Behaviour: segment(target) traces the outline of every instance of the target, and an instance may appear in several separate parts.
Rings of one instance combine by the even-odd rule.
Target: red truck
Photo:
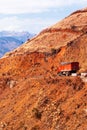
[[[62,64],[58,67],[58,71],[57,71],[59,76],[64,76],[62,75],[68,76],[72,74],[72,73],[76,73],[79,69],[79,62],[65,62],[61,63]]]

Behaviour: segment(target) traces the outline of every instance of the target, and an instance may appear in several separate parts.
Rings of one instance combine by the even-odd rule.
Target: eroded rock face
[[[87,83],[83,81],[78,77],[57,77],[57,68],[61,61],[62,62],[78,61],[80,64],[80,70],[86,70],[87,66],[87,25],[86,27],[87,19],[87,13],[86,8],[85,10],[81,10],[74,13],[60,22],[46,30],[42,31],[39,35],[32,39],[28,41],[20,47],[9,53],[0,59],[0,129],[11,130],[16,130],[20,129],[29,130],[85,130],[87,129],[87,111],[86,113],[87,105]]]

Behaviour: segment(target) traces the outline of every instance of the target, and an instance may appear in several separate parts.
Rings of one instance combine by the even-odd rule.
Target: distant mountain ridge
[[[28,32],[19,32],[11,31],[13,32],[9,31],[1,31],[0,34],[0,57],[1,57],[7,52],[11,51],[19,46],[29,39],[30,39],[34,36],[36,35],[34,34],[32,34]]]

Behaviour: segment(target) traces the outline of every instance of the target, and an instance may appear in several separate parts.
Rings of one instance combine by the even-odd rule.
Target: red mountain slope
[[[5,130],[87,130],[87,83],[82,81],[79,77],[57,77],[57,68],[60,62],[73,61],[78,61],[80,64],[80,71],[87,71],[87,25],[86,27],[87,19],[87,10],[80,10],[75,12],[58,23],[49,28],[44,30],[38,35],[34,38],[28,41],[18,48],[2,57],[0,60],[0,129]]]

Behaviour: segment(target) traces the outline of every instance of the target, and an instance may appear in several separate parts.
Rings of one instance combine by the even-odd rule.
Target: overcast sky
[[[6,31],[4,30],[13,31],[28,31],[32,33],[38,33],[43,29],[48,27],[56,23],[74,11],[79,9],[84,8],[87,6],[87,0],[0,0],[0,31]]]

